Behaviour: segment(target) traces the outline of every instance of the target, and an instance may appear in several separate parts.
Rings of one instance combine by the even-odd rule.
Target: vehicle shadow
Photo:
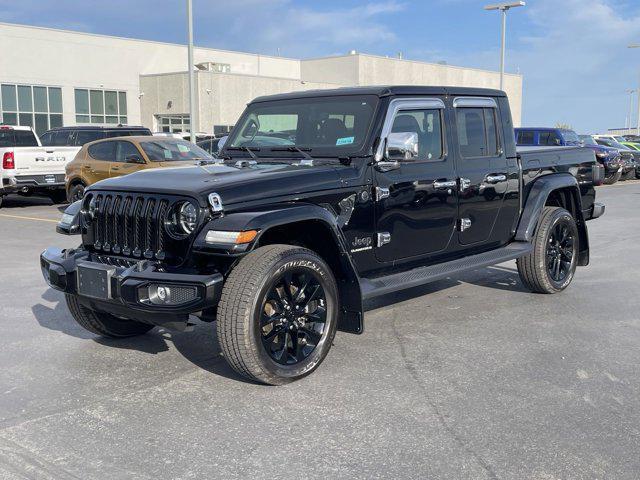
[[[215,325],[198,321],[194,327],[193,331],[187,332],[170,331],[162,328],[156,328],[147,334],[130,338],[116,339],[97,336],[85,330],[74,320],[66,305],[63,294],[49,287],[42,295],[42,299],[48,303],[54,303],[53,307],[41,303],[34,305],[31,309],[34,316],[42,327],[85,340],[91,340],[101,345],[116,348],[140,351],[147,354],[157,354],[168,351],[171,343],[185,359],[199,368],[224,377],[249,383],[255,383],[235,373],[223,358],[216,336]]]
[[[16,194],[11,194],[4,197],[2,204],[2,209],[15,208],[23,208],[37,206],[51,206],[53,203],[48,197],[44,196],[34,195],[24,196]],[[63,211],[66,206],[66,205],[62,205]]]
[[[145,335],[121,339],[114,339],[97,336],[85,330],[75,322],[68,310],[62,293],[50,288],[42,296],[43,300],[55,306],[51,307],[40,303],[32,307],[33,315],[42,327],[85,340],[92,340],[101,345],[115,348],[135,350],[148,354],[157,354],[169,351],[170,343],[186,359],[197,367],[217,375],[247,383],[255,383],[235,373],[224,359],[216,335],[216,323],[205,323],[197,320],[193,330],[188,332],[172,331],[158,327]],[[381,308],[454,287],[466,283],[482,287],[517,292],[529,292],[519,280],[517,269],[500,266],[493,266],[470,272],[458,279],[447,278],[433,283],[386,295],[364,303],[365,312]]]

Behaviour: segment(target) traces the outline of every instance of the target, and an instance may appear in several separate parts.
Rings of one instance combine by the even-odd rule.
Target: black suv
[[[87,143],[97,140],[114,137],[129,136],[152,135],[152,133],[148,128],[140,126],[117,126],[110,127],[90,126],[77,126],[61,127],[49,130],[39,137],[43,146],[82,146]]]
[[[82,236],[76,249],[48,248],[40,257],[43,276],[52,287],[65,292],[68,309],[79,324],[97,335],[120,337],[142,334],[157,326],[186,330],[190,314],[217,323],[217,337],[226,360],[242,375],[269,384],[282,384],[309,374],[325,359],[337,329],[355,333],[363,332],[363,301],[475,269],[516,259],[522,281],[531,291],[550,294],[564,290],[571,282],[577,267],[589,263],[589,245],[586,221],[603,215],[605,206],[595,203],[595,188],[605,176],[592,151],[578,147],[531,147],[516,151],[508,101],[504,92],[484,89],[409,86],[405,87],[367,87],[303,92],[259,98],[250,103],[215,160],[209,157],[193,167],[148,170],[102,181],[87,188],[84,198],[68,207],[57,231]]]

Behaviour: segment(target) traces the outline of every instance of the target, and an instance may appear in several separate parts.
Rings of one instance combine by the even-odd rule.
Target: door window
[[[103,132],[95,130],[78,130],[76,133],[76,138],[75,143],[77,146],[81,146],[87,143],[104,138]]]
[[[549,146],[556,146],[561,145],[561,141],[559,137],[556,132],[552,131],[546,131],[540,133],[540,142],[539,140],[540,145]]]
[[[118,141],[117,144],[116,162],[127,163],[127,157],[133,155],[138,157],[142,157],[141,156],[138,150],[131,142],[125,141]],[[104,142],[107,143],[112,143],[110,142]]]
[[[477,157],[496,156],[498,153],[498,138],[495,115],[495,109],[491,108],[463,108],[456,108],[456,116],[457,132],[461,156],[467,158]]]
[[[519,131],[518,133],[517,144],[520,145],[534,145],[534,132],[532,131]]]
[[[107,161],[115,161],[115,142],[109,141],[105,141],[90,146],[88,150],[89,155],[94,159],[98,160]]]
[[[51,141],[51,145],[56,146],[66,146],[70,145],[69,138],[70,132],[66,130],[62,130],[64,131],[59,131],[53,132]]]
[[[400,110],[396,115],[391,129],[391,133],[413,133],[417,134],[418,140],[418,158],[412,161],[433,161],[442,159],[443,155],[442,126],[441,114],[439,109],[415,109],[410,110]]]

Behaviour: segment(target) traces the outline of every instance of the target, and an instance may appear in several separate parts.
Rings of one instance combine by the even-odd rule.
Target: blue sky
[[[401,51],[407,58],[498,70],[500,16],[495,12],[485,12],[482,7],[493,0],[322,0],[193,0],[195,43],[202,46],[261,53],[305,58],[345,53],[351,49],[381,55],[394,55]],[[524,80],[523,125],[549,125],[558,122],[568,123],[580,132],[594,132],[624,125],[629,106],[628,89],[637,88],[640,77],[640,49],[628,50],[628,43],[640,43],[640,0],[528,0],[526,7],[513,10],[508,17],[507,71],[523,73]],[[184,0],[0,0],[0,21],[70,29],[88,32],[181,43],[186,39]]]

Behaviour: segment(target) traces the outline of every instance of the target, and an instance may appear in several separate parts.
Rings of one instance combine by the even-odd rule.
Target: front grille
[[[98,254],[109,256],[115,256],[162,261],[168,258],[167,244],[181,251],[179,243],[171,239],[165,230],[164,223],[170,208],[177,202],[185,199],[152,196],[148,195],[111,192],[93,192],[86,195],[84,208],[93,211],[93,215],[90,225],[85,225],[87,234],[85,241]]]

